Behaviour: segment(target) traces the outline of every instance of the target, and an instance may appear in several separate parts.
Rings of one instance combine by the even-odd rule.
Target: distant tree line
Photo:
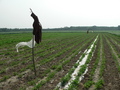
[[[70,27],[57,28],[52,28],[58,30],[64,30],[62,29],[67,30],[120,30],[120,26],[116,27],[112,27],[104,26],[81,26],[75,27],[77,26],[72,26]]]
[[[79,30],[77,31],[84,30],[94,30],[92,31],[99,30],[120,30],[120,25],[119,25],[116,27],[110,26],[112,27],[104,26],[73,26],[67,27],[55,28],[51,28],[43,29],[43,31],[57,31],[55,30],[59,31],[66,30],[66,31],[71,30],[69,31],[74,30]],[[7,28],[0,28],[0,32],[32,32],[33,29],[31,28],[13,28],[15,29]]]
[[[24,31],[22,32],[27,31],[25,32],[30,31],[32,31],[32,29],[28,28],[20,29],[22,28],[13,28],[15,29],[7,28],[0,28],[0,32],[15,32]]]

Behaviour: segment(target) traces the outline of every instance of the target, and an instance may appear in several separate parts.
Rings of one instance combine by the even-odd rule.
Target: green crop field
[[[36,44],[35,48],[34,49],[34,55],[36,67],[37,74],[35,77],[34,72],[34,71],[32,59],[32,49],[26,46],[25,47],[21,47],[19,48],[19,52],[16,51],[16,44],[20,42],[25,42],[30,41],[32,37],[32,33],[4,34],[0,34],[0,90],[61,90],[59,89],[65,90],[63,89],[72,90],[86,90],[90,89],[91,90],[97,89],[105,90],[109,89],[114,90],[119,90],[120,86],[120,35],[108,33],[96,32],[92,33],[80,32],[55,32],[44,32],[42,36],[42,41],[40,44]],[[74,73],[79,66],[79,70],[74,75]],[[87,60],[83,63],[82,63],[85,58]],[[73,79],[71,78],[76,77]]]

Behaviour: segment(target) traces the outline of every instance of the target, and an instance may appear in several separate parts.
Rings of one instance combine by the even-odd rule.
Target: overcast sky
[[[31,14],[29,8],[31,8],[38,17],[44,29],[45,28],[53,28],[69,26],[94,26],[92,25],[101,26],[116,26],[120,25],[120,0],[0,0],[0,28],[32,28],[33,19],[32,18],[30,15]]]

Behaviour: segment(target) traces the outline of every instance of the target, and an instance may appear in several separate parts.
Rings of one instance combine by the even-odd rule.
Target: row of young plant
[[[84,40],[79,41],[81,42],[77,41],[76,44],[74,41],[74,44],[70,43],[73,45],[74,49],[77,45],[78,43],[78,45],[84,41]],[[69,51],[71,49],[67,50],[67,48],[62,50],[66,51],[64,53]],[[56,54],[58,55],[56,56],[60,56],[59,53],[61,54],[61,52],[60,52]],[[87,40],[87,39],[88,38],[84,39]],[[91,37],[90,41],[92,39]],[[71,45],[66,45],[69,46],[70,46]],[[67,47],[69,48],[71,47]],[[56,58],[56,57],[55,56],[55,58]]]
[[[109,69],[110,71],[108,71],[108,73],[110,73],[110,71],[112,72],[112,75],[111,78],[116,77],[116,78],[119,78],[119,74],[118,74],[119,68],[118,68],[118,61],[117,60],[120,60],[117,58],[117,55],[115,51],[115,46],[114,45],[116,44],[113,41],[111,41],[111,39],[110,39],[111,37],[108,37],[107,35],[104,36],[104,39],[106,41],[106,44],[105,45],[106,45],[106,47],[108,47],[106,51],[108,51],[109,48],[109,54],[107,54],[105,55],[106,61],[108,63],[106,67],[111,68],[111,67],[114,67],[111,70]],[[106,80],[106,77],[104,78],[105,80],[104,80],[105,81],[105,86],[107,86],[108,85],[109,88],[109,83],[111,83],[111,81],[113,82],[117,82],[118,80],[113,79],[113,80]],[[112,66],[110,66],[111,64],[109,65],[109,62],[111,62],[112,63]],[[119,84],[117,85],[117,83],[115,84],[116,86],[119,86]],[[106,68],[106,70],[105,70],[107,72],[107,68]],[[118,77],[116,77],[117,75],[118,74]],[[118,71],[117,71],[117,68],[118,68]],[[109,59],[107,59],[108,57]],[[108,83],[108,81],[110,82]],[[113,84],[113,86],[115,85]],[[108,52],[105,52],[108,53]],[[107,66],[110,66],[110,67]],[[112,60],[110,61],[110,60]],[[113,47],[114,47],[114,48]],[[109,56],[109,57],[108,56]],[[111,61],[112,61],[112,62]],[[117,67],[117,68],[116,68]],[[115,72],[114,72],[115,71]],[[113,72],[114,72],[114,73]],[[105,75],[104,75],[105,76]],[[108,77],[109,78],[109,77]],[[105,80],[106,80],[106,81]],[[115,81],[114,80],[115,80]]]
[[[62,70],[63,66],[64,66],[68,63],[69,63],[72,58],[75,58],[73,57],[77,54],[75,52],[74,55],[71,51],[70,55],[73,54],[68,60],[64,60],[67,58],[62,58],[64,59],[60,61],[62,61],[62,63],[60,63],[57,65],[55,65],[51,67],[52,71],[52,72],[46,73],[48,74],[46,79],[44,80],[40,80],[39,83],[36,84],[33,89],[36,90],[40,89],[43,85],[52,79],[55,75],[57,73]],[[53,74],[52,77],[48,76],[51,75],[51,73],[53,73],[54,72],[54,76]],[[53,71],[53,70],[54,70],[54,71]]]
[[[22,63],[22,61],[24,61],[24,64],[26,62],[32,58],[30,57],[31,55],[30,54],[28,55],[27,56],[25,55],[25,56],[23,56],[23,60],[20,60],[18,61],[18,58],[20,58],[20,57],[15,57],[15,61],[12,61],[12,63],[10,64],[10,63],[7,65],[8,68],[8,65],[11,65],[9,66],[10,67],[10,66],[14,66],[15,65],[15,66],[21,62]],[[6,63],[4,59],[1,63],[1,67],[5,69],[6,66],[3,64]],[[43,55],[45,56],[46,54],[45,53],[42,54],[42,53],[40,54],[42,57]],[[61,45],[64,47],[66,45],[67,46],[66,44]],[[24,58],[27,58],[28,60],[25,61]],[[58,48],[61,49],[58,47],[58,44],[56,44]],[[39,52],[42,52],[38,50]],[[47,54],[50,52],[47,52]],[[27,58],[27,57],[30,57],[30,58]],[[63,42],[64,43],[64,42]],[[54,45],[53,45],[54,46]],[[47,48],[46,48],[47,49]],[[43,51],[43,50],[42,50]],[[44,50],[45,51],[45,50]],[[38,53],[38,52],[37,52]],[[35,53],[36,54],[36,53]],[[16,61],[16,62],[15,62]],[[3,66],[2,66],[3,65]]]
[[[1,45],[0,49],[8,47],[7,43],[8,44],[9,44],[10,47],[14,45],[17,45],[15,44],[23,41],[28,41],[32,38],[32,34],[30,33],[21,33],[23,34],[19,33],[17,34],[1,34],[0,37],[1,41],[0,44],[1,42],[0,46]],[[43,35],[42,39],[44,42],[47,41],[51,41],[51,38],[54,42],[54,39],[58,38],[58,39],[63,37],[60,36],[66,36],[58,33],[43,33]],[[6,48],[10,50],[10,49],[14,49],[12,48]]]
[[[32,64],[29,64],[29,65],[24,68],[23,68],[20,70],[19,71],[20,73],[26,70],[26,69],[30,69],[30,66],[32,70]],[[27,62],[27,61],[22,62],[21,61],[17,62],[12,62],[14,63],[10,65],[13,66],[11,67],[18,66],[18,63],[21,62],[22,65],[23,64]],[[63,49],[65,50],[59,53],[61,54],[57,53],[55,56],[55,57],[59,56],[66,51],[68,51],[66,50],[71,48],[69,47],[65,49]],[[9,78],[10,77],[10,73],[8,77],[8,75],[3,77],[0,81],[3,81]],[[45,64],[47,60],[47,63],[49,61],[53,59],[54,58],[50,58],[50,60],[46,58],[46,60],[41,60],[44,61]],[[5,69],[3,69],[2,71],[1,69],[1,74],[5,72]],[[18,75],[18,72],[14,72],[13,75]],[[39,63],[44,64],[42,62]],[[31,59],[30,57],[29,61]],[[66,46],[68,46],[67,44]],[[53,57],[52,55],[51,57]],[[68,42],[68,44],[69,44],[69,43]],[[63,44],[63,46],[64,46],[64,45]],[[12,75],[11,74],[11,76],[12,76]],[[7,77],[7,78],[6,79],[6,77]]]
[[[3,45],[2,43],[1,49],[2,49],[4,50],[0,50],[1,51],[3,52],[4,51],[10,50],[9,51],[12,49],[14,50],[14,46],[18,43],[24,41],[29,41],[32,37],[32,35],[30,34],[21,34],[23,35],[19,34],[15,34],[17,35],[12,34],[12,37],[8,37],[8,35],[6,36],[4,37],[3,35],[4,38],[7,37],[7,38],[3,40],[1,38],[1,42],[2,42],[6,41]],[[67,35],[71,37],[72,39],[72,36],[68,35],[71,33],[66,34],[66,36],[61,34],[58,35],[58,33],[43,33],[43,38],[42,42],[46,42],[41,44],[43,44],[46,45],[44,44],[48,45],[46,44],[51,42],[52,43],[55,41],[57,41],[58,39],[58,41],[62,39],[65,39],[63,38],[67,36]],[[7,43],[8,42],[7,41],[9,41],[13,43]],[[5,50],[2,48],[7,48]],[[8,46],[7,44],[8,44],[10,45],[9,46],[8,48]],[[14,40],[15,38],[16,42]],[[12,47],[10,49],[9,47]],[[52,40],[53,42],[50,41]],[[74,33],[73,35],[75,35]],[[68,39],[67,37],[66,39]]]
[[[110,39],[111,39],[111,40],[115,45],[119,46],[120,42],[119,40],[120,38],[118,35],[111,34],[107,34],[106,37]],[[117,51],[116,49],[115,51]],[[118,49],[119,51],[119,48]]]
[[[17,57],[18,53],[16,53],[16,51],[14,51],[15,50],[15,46],[16,44],[15,43],[12,43],[8,45],[8,43],[6,43],[6,45],[7,47],[4,47],[7,48],[6,50],[3,49],[1,54],[3,54],[3,55],[8,55],[11,56],[13,59],[15,55]],[[30,52],[30,49],[27,48],[28,50],[25,49],[25,52],[19,52],[19,56],[21,56],[23,54],[27,53],[27,51]],[[18,39],[18,42],[20,42],[20,41],[25,41],[26,39],[20,38]],[[49,41],[48,40],[47,41],[46,40],[44,41],[46,44],[49,44]],[[39,48],[40,48],[44,46],[45,47],[44,45],[42,45],[43,43],[41,43]],[[12,51],[10,50],[12,48],[14,49]],[[53,42],[58,40],[53,40]],[[21,39],[21,40],[19,40],[19,39]],[[4,48],[3,46],[2,48]],[[12,46],[12,47],[9,46]],[[1,42],[3,42],[1,41]],[[19,34],[18,34],[19,35]],[[13,36],[14,36],[14,35]],[[14,37],[15,38],[15,37]],[[25,38],[26,38],[26,37]],[[7,40],[6,40],[7,41]],[[7,51],[7,52],[6,52]],[[18,58],[19,58],[19,57]]]
[[[17,62],[19,61],[15,62],[14,61],[11,65],[10,63],[10,66],[18,65],[16,64],[22,61]],[[2,71],[6,70],[5,69],[5,67],[1,67],[4,68],[4,70],[0,70]],[[5,66],[3,62],[0,63],[3,64]],[[6,67],[8,67],[7,65]],[[25,57],[26,57],[26,56],[25,55]],[[26,61],[27,61],[27,60],[26,59]],[[24,61],[24,63],[25,63],[25,62]],[[22,64],[23,64],[23,63],[22,62]]]
[[[101,37],[99,39],[101,40],[99,41],[98,42],[96,49],[97,51],[97,56],[95,57],[97,57],[95,61],[94,65],[91,71],[89,77],[90,75],[88,82],[87,80],[84,84],[84,88],[88,89],[93,85],[94,85],[94,89],[98,90],[98,89],[102,88],[103,84],[104,84],[104,80],[102,78],[103,73],[105,66],[105,59],[103,49],[104,51],[103,47],[103,43],[101,33],[99,36]],[[98,62],[99,64],[101,62],[99,74],[100,75],[96,78],[98,78],[98,81],[96,82],[93,81],[93,77],[95,74],[95,70],[96,70],[98,66]],[[101,59],[101,60],[100,61],[100,59]]]
[[[15,60],[18,60],[21,57],[21,55],[25,54],[25,53],[28,53],[27,56],[26,55],[23,57],[23,59],[30,56],[31,54],[30,52],[31,52],[31,49],[29,49],[27,50],[25,49],[25,52],[19,52],[19,53],[17,53],[15,51],[9,51],[9,50],[7,52],[6,51],[1,53],[3,53],[3,55],[6,55],[8,56],[15,59]],[[52,43],[52,47],[57,46],[58,48],[59,45],[58,42],[57,43]],[[40,51],[39,52],[43,52],[43,53],[47,50],[41,49],[41,47],[39,47],[40,48]],[[50,46],[46,47],[46,45],[43,44],[43,45],[42,44],[40,46],[42,46],[43,47],[44,46],[48,50],[49,48],[48,47],[50,47]],[[48,42],[45,42],[47,45],[50,45]],[[4,60],[4,62],[9,60],[7,60],[7,57],[6,60]],[[35,48],[35,51],[38,47],[37,48]],[[38,50],[35,53],[36,54]],[[57,41],[56,39],[55,41]],[[67,41],[68,41],[68,40]],[[13,44],[12,44],[13,45]],[[14,45],[15,46],[15,45]],[[15,48],[14,49],[15,49]],[[44,51],[44,52],[43,51]],[[4,64],[4,63],[3,64]]]
[[[51,73],[55,71],[55,70],[59,72],[60,71],[62,70],[63,66],[70,62],[70,60],[69,59],[65,61],[64,61],[68,56],[72,54],[73,53],[69,53],[66,57],[61,60],[62,61],[62,65],[61,63],[57,63],[57,64],[52,66],[43,73],[42,76],[48,77],[49,79],[49,73]],[[38,82],[40,83],[34,87],[34,89],[39,88],[42,86],[43,85],[41,85],[43,81],[41,80],[39,79],[41,78],[37,78],[34,80],[32,80],[27,83],[30,85],[36,85],[34,84]],[[48,82],[50,80],[45,79],[47,80],[44,82],[44,84]],[[73,55],[70,57],[73,58]],[[74,52],[73,50],[72,52]],[[34,83],[32,83],[33,81]],[[56,71],[56,73],[57,73],[57,72]],[[39,80],[41,81],[38,81]]]
[[[79,63],[84,57],[86,53],[84,52],[80,58],[79,61],[75,63],[75,65],[73,66],[74,67],[69,70],[69,72],[67,73],[67,75],[65,75],[66,76],[61,79],[61,82],[58,85],[57,87],[56,90],[59,89],[59,86],[61,88],[65,87],[65,85],[68,83],[69,80],[71,79],[71,74],[75,71],[76,68],[79,66],[80,63]],[[92,57],[92,54],[91,53],[94,49],[93,47],[92,50],[89,55],[89,53],[88,60],[86,61],[86,64],[85,64],[81,66],[81,69],[79,71],[78,75],[75,77],[76,79],[73,80],[68,89],[73,90],[73,88],[76,88],[77,86],[76,84],[78,84],[80,79],[79,78],[80,78],[80,76],[84,73],[87,67],[87,64],[89,63],[90,59]],[[89,47],[90,47],[91,45]],[[94,46],[93,46],[94,47]],[[89,48],[88,49],[89,49]]]
[[[4,80],[8,78],[8,76],[5,76],[5,78],[1,80]],[[17,73],[14,73],[14,74],[17,74]],[[22,69],[23,72],[23,69]],[[7,77],[7,78],[6,77]]]
[[[119,59],[120,57],[120,53],[119,55],[120,51],[120,40],[119,42],[120,37],[117,35],[110,35],[112,36],[108,38],[112,39],[109,41],[114,45],[112,45],[118,57]],[[114,37],[113,38],[113,36],[114,36]]]
[[[93,68],[90,74],[91,77],[89,79],[84,85],[85,88],[87,89],[92,85],[94,84],[95,85],[95,89],[99,89],[102,88],[103,84],[104,84],[104,80],[102,78],[105,66],[105,60],[104,53],[102,53],[102,60],[100,69],[99,80],[97,82],[93,82],[92,79],[93,79],[92,76],[94,75],[95,71],[96,67],[97,69],[98,63],[99,61],[101,56],[100,53],[101,53],[100,50],[102,47],[102,51],[103,49],[104,51],[102,43],[102,38],[100,34],[100,38],[101,42],[100,40],[101,43],[100,44],[101,48],[99,47],[97,47],[98,51],[97,55],[97,59],[96,60]],[[79,85],[79,75],[71,85],[68,90],[71,90],[80,88]],[[83,69],[82,67],[83,71],[82,69],[81,72],[84,71],[86,70],[84,69],[88,66],[83,66]],[[91,56],[90,55],[90,57],[91,57]],[[88,60],[88,62],[89,62],[89,61]]]
[[[114,49],[114,50],[116,53],[112,52],[112,55],[114,59],[116,64],[116,66],[118,69],[119,72],[120,72],[120,61],[118,61],[118,57],[120,59],[119,54],[118,54],[119,52],[117,52],[117,49],[115,45],[117,45],[112,38],[106,37],[107,38],[107,41],[109,44],[111,48],[110,49],[111,51],[113,51],[113,49]],[[114,48],[112,49],[112,48]],[[108,41],[109,40],[109,41]]]
[[[74,58],[75,56],[78,53],[78,50],[82,49],[83,46],[85,45],[82,46],[81,48],[78,47],[72,51],[68,55],[65,56],[66,57],[60,60],[60,62],[58,64],[51,67],[52,71],[53,71],[53,68],[55,70],[56,73],[60,71],[61,71],[63,66],[65,66],[66,64],[69,63],[72,58]],[[35,90],[37,90],[38,88],[42,87],[42,81],[41,80],[39,84],[38,84],[34,87]],[[48,82],[48,80],[46,79],[46,82],[44,82],[44,84]],[[69,59],[66,60],[66,58],[70,57]],[[88,43],[88,41],[91,41],[89,39],[86,44]],[[70,57],[70,55],[72,56]],[[48,77],[50,76],[48,75]],[[58,70],[60,70],[58,71]],[[60,68],[60,69],[59,69]],[[57,72],[56,71],[57,71]],[[50,73],[50,72],[49,73]]]
[[[16,55],[17,53],[14,54],[13,52],[6,52],[9,53],[8,55],[10,56],[10,55],[12,55],[12,58],[15,58],[15,60],[18,60],[18,58],[20,58],[21,56],[22,55],[26,53],[29,53],[30,52],[30,50],[27,50],[28,52],[23,52],[21,53],[21,52],[19,54],[17,58],[17,55]],[[28,54],[27,54],[27,56],[26,55],[23,57],[23,60],[24,60],[24,58],[26,58],[31,56],[31,54],[28,55]],[[40,51],[38,52],[39,53],[39,52],[43,52],[42,54],[44,54],[44,52],[43,51],[46,51],[46,50],[40,49]],[[48,50],[49,48],[47,49],[47,47],[44,45],[45,48]],[[58,47],[59,44],[55,44]],[[5,59],[4,62],[2,62],[2,64],[5,63]],[[38,49],[35,54],[37,53]],[[52,48],[54,45],[52,45]],[[46,44],[49,45],[49,44]],[[7,58],[6,61],[7,61]],[[12,53],[10,54],[10,53]],[[22,54],[22,53],[24,53]],[[57,40],[56,40],[57,41]],[[67,41],[68,41],[68,40]],[[64,44],[63,44],[64,45]],[[49,46],[48,46],[49,47]],[[42,50],[42,51],[41,51]],[[16,55],[16,56],[15,56]],[[15,57],[14,56],[15,56]]]
[[[27,69],[33,66],[31,65],[29,65]],[[23,69],[19,71],[23,72],[25,70]],[[17,75],[17,72],[14,72],[14,75]],[[9,76],[5,76],[5,78],[7,77]],[[53,59],[52,57],[51,61]],[[25,63],[25,62],[24,61],[24,63]],[[20,74],[20,76],[21,76],[21,75]]]
[[[20,52],[19,54],[15,52],[12,51],[12,52],[9,52],[7,51],[7,56],[11,56],[11,58],[14,58],[17,61],[21,56],[22,55],[26,53],[30,53],[30,54],[28,54],[24,56],[23,59],[31,56],[31,53],[30,52],[31,50],[30,49],[24,52]],[[37,54],[37,51],[39,51],[38,54],[39,52],[41,53],[42,52],[44,53],[46,50],[49,50],[49,48],[48,47],[52,48],[49,45],[50,45],[49,43],[47,44],[47,48],[46,45],[43,44],[43,45],[40,45],[40,46],[44,46],[46,48],[46,50],[43,49],[41,49],[41,47],[40,47],[40,51],[38,50],[34,53]],[[58,42],[60,42],[60,41],[57,42],[52,44],[52,47],[54,47],[55,44],[57,47],[59,47],[59,43]],[[8,61],[6,57],[6,61]],[[4,60],[4,63],[5,63],[5,60]],[[68,40],[65,40],[68,41]],[[63,44],[64,47],[64,44]],[[36,50],[37,48],[35,49]],[[17,56],[19,56],[17,57]],[[56,40],[57,41],[57,40]],[[64,42],[63,43],[64,43]],[[58,43],[58,44],[57,43]],[[44,52],[43,52],[44,51]]]
[[[9,44],[10,48],[14,42],[15,45],[15,43],[20,41],[20,42],[24,40],[26,41],[30,40],[28,39],[33,37],[29,36],[32,34],[28,33],[23,34],[25,33],[23,33],[21,34],[1,34],[0,37],[1,40],[0,45],[1,46],[0,49],[4,48],[8,47],[7,44]],[[25,37],[25,38],[24,39],[24,37]],[[0,51],[1,51],[2,50],[0,50]]]
[[[116,44],[120,44],[120,40],[118,39],[120,39],[120,35],[112,34],[108,34],[107,36],[112,38],[113,39],[118,43]]]
[[[3,81],[9,78],[11,76],[5,76],[0,80]],[[25,70],[25,68],[20,70],[21,72]],[[17,75],[17,71],[16,74],[14,71],[14,75]],[[29,65],[30,68],[32,65]],[[27,66],[26,69],[28,69]],[[20,74],[19,76],[21,76]]]
[[[101,59],[101,64],[99,74],[99,80],[93,84],[95,84],[95,89],[101,89],[103,87],[104,83],[103,76],[105,68],[106,59],[105,58],[104,45],[102,44],[104,44],[103,40],[103,36],[102,35],[104,34],[101,34],[100,37],[100,46],[98,54],[99,60]]]
[[[106,36],[111,39],[110,41],[113,45],[113,47],[119,59],[120,57],[120,53],[119,55],[120,51],[120,36],[118,35],[113,34],[110,34]]]
[[[80,80],[81,75],[84,73],[88,71],[89,62],[90,63],[96,49],[96,45],[98,41],[98,39],[94,44],[94,45],[91,51],[88,56],[87,60],[84,65],[81,66],[81,69],[80,69],[78,74],[76,78],[72,83],[68,89],[69,90],[79,89],[79,85],[81,80],[83,79],[81,78]],[[94,73],[94,69],[91,73],[92,76]],[[90,81],[87,82],[92,83]],[[96,61],[96,63],[97,63],[97,62]],[[87,70],[87,71],[86,71],[86,70]]]
[[[75,50],[74,49],[74,51],[75,51]]]

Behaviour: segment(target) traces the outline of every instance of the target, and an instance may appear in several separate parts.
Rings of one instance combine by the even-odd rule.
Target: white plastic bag
[[[22,46],[27,46],[31,48],[33,48],[34,47],[36,43],[34,39],[34,35],[33,37],[30,41],[26,42],[21,42],[17,44],[16,43],[16,48],[17,52],[19,52],[18,48],[21,46],[24,47]],[[33,43],[33,39],[34,41],[34,45],[32,45]]]

